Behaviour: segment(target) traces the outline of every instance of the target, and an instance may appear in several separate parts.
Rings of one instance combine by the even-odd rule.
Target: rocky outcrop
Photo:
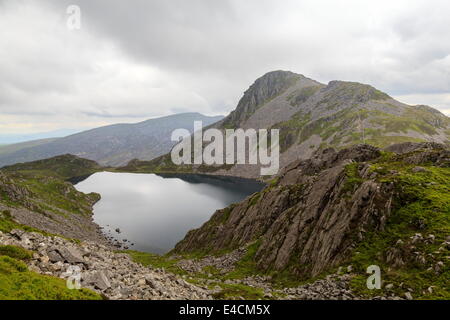
[[[385,150],[389,152],[393,152],[397,154],[405,154],[420,150],[423,151],[430,151],[446,149],[445,146],[442,145],[438,143],[430,142],[418,143],[407,142],[398,144],[386,147]]]
[[[390,146],[384,150],[392,152],[402,155],[403,153],[408,155],[402,159],[405,163],[411,164],[432,163],[438,166],[450,166],[450,153],[448,149],[444,145],[430,142],[424,143],[406,143]]]
[[[12,201],[22,201],[24,200],[31,195],[31,191],[26,188],[16,184],[14,182],[9,176],[1,172],[0,173],[0,192],[3,196]]]
[[[182,259],[176,264],[182,269],[191,273],[202,273],[205,267],[212,267],[219,271],[223,275],[234,270],[236,263],[240,261],[244,256],[247,252],[247,248],[243,247],[235,250],[229,253],[223,255],[217,256],[207,256],[200,259]],[[177,258],[175,255],[173,258]]]
[[[203,251],[208,252],[238,248],[256,240],[259,245],[254,260],[260,270],[282,270],[288,268],[292,272],[305,277],[315,276],[331,267],[339,265],[348,258],[358,242],[363,239],[367,231],[383,231],[393,209],[398,191],[393,183],[380,181],[377,172],[371,169],[371,163],[381,156],[380,149],[367,145],[359,145],[340,151],[329,149],[317,152],[313,158],[305,161],[297,161],[286,167],[266,189],[242,202],[215,213],[211,219],[200,228],[192,231],[176,246],[175,252]],[[438,166],[448,165],[448,152],[442,145],[430,145],[431,149],[423,150],[423,145],[416,145],[416,152],[403,155],[401,161],[417,164],[421,161],[435,161]]]

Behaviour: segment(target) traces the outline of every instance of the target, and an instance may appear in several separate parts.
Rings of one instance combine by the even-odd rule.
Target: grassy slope
[[[2,170],[11,181],[6,182],[5,187],[11,184],[24,190],[27,196],[12,199],[0,185],[0,201],[5,204],[11,207],[25,207],[35,212],[44,214],[48,211],[59,214],[91,214],[91,204],[99,200],[99,194],[92,193],[87,195],[77,191],[70,183],[65,181],[72,178],[89,175],[102,169],[98,164],[92,161],[78,158],[70,155],[66,155],[48,159],[5,167]]]
[[[324,140],[323,147],[329,147],[342,148],[363,142],[362,130],[354,126],[362,120],[365,123],[365,139],[366,143],[382,148],[386,147],[393,144],[407,142],[422,142],[425,140],[408,136],[410,130],[421,134],[432,135],[437,134],[435,127],[443,129],[450,127],[450,118],[440,114],[434,115],[429,111],[416,107],[408,107],[407,111],[401,116],[374,110],[353,108],[348,108],[338,112],[329,117],[325,117],[310,121],[309,114],[304,114],[300,111],[289,120],[284,122],[279,123],[272,128],[280,128],[280,146],[282,152],[286,150],[291,146],[295,144],[300,144],[305,141],[313,135],[318,135]],[[439,123],[439,126],[435,126],[434,123]]]
[[[13,220],[11,216],[10,211],[6,210],[0,212],[0,231],[5,233],[9,232],[14,229],[18,229],[23,230],[29,232],[37,232],[47,236],[50,236],[51,234],[42,231],[25,225],[19,224]]]
[[[16,165],[7,166],[1,169],[3,172],[20,172],[26,174],[26,173],[51,176],[66,180],[91,174],[104,169],[94,161],[84,159],[71,155],[63,155],[47,159],[31,162],[15,164]]]
[[[69,290],[64,280],[57,278],[38,274],[29,270],[24,262],[31,258],[32,253],[22,248],[11,246],[0,246],[0,300],[100,300],[101,296],[92,291],[86,289],[76,290]]]
[[[94,193],[88,194],[84,194],[78,191],[69,183],[53,177],[37,173],[30,174],[30,172],[25,173],[16,173],[13,177],[14,184],[23,187],[33,195],[21,201],[15,201],[7,198],[7,195],[3,195],[2,200],[14,207],[24,206],[33,211],[39,213],[44,213],[47,211],[63,215],[70,214],[80,214],[91,215],[91,209],[90,205],[99,199],[99,195]]]
[[[2,169],[6,173],[7,179],[3,187],[8,188],[9,184],[26,192],[26,196],[13,199],[8,196],[7,192],[0,187],[0,202],[9,207],[25,207],[37,214],[44,214],[49,211],[62,215],[73,214],[91,214],[90,205],[100,197],[96,194],[86,195],[77,191],[71,184],[64,180],[92,173],[100,169],[96,163],[69,156],[63,156],[37,162],[17,165]],[[85,290],[68,290],[64,280],[42,275],[29,271],[21,260],[27,257],[22,254],[16,255],[21,250],[8,247],[0,247],[0,299],[28,299],[49,300],[82,299],[100,299],[100,296],[91,291]],[[8,232],[14,229],[21,229],[31,232],[39,232],[45,235],[50,235],[40,230],[16,223],[7,209],[0,213],[0,231]]]
[[[364,294],[371,295],[377,294],[377,291],[369,291],[366,287],[366,279],[365,268],[370,265],[379,265],[383,272],[383,280],[385,284],[394,283],[393,291],[399,294],[405,292],[405,288],[412,288],[415,298],[432,299],[450,299],[450,270],[448,258],[449,250],[442,245],[450,233],[450,168],[441,168],[430,166],[422,166],[427,170],[423,172],[412,172],[414,165],[407,165],[401,162],[381,161],[372,166],[373,170],[381,175],[378,180],[384,183],[394,183],[399,194],[396,208],[388,221],[386,231],[379,233],[369,233],[364,240],[356,249],[351,261],[361,275],[353,280],[354,289]],[[389,249],[399,247],[403,252],[402,260],[406,263],[402,266],[393,267],[386,262],[386,253]],[[412,243],[411,239],[416,233],[420,233],[425,237],[431,234],[436,238],[432,243],[426,241]],[[430,269],[440,261],[444,263],[443,271],[439,274]],[[421,263],[415,256],[426,255],[426,263]],[[405,245],[396,245],[400,239]],[[432,292],[427,291],[429,287],[433,287]]]

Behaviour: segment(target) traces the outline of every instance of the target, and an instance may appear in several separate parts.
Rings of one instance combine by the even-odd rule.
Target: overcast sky
[[[130,1],[94,0],[0,0],[0,134],[34,133],[65,129],[80,129],[120,122],[135,122],[158,116],[190,111],[195,111],[210,115],[225,114],[234,109],[242,94],[256,78],[269,71],[281,69],[297,72],[325,83],[337,79],[368,83],[407,103],[432,105],[450,116],[450,0],[425,0],[352,1],[320,0],[305,1],[233,0],[134,0]],[[67,6],[77,4],[81,10],[81,30],[67,29]]]

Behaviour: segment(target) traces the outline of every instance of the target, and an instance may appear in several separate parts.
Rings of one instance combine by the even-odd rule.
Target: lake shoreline
[[[202,174],[146,173],[131,173],[103,171],[74,179],[76,189],[85,193],[95,192],[101,194],[101,200],[95,204],[93,212],[93,219],[102,229],[105,237],[119,249],[130,249],[157,254],[165,254],[174,248],[177,243],[183,239],[190,230],[198,228],[210,218],[216,211],[243,200],[264,188],[265,184],[255,180],[236,177],[206,175]]]

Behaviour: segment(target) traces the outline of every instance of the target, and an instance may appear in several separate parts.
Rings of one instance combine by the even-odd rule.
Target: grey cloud
[[[0,114],[41,113],[53,113],[55,123],[60,115],[80,115],[101,118],[112,122],[127,118],[142,118],[168,114],[172,112],[197,111],[212,114],[224,114],[233,109],[243,92],[258,76],[275,69],[292,70],[323,82],[338,79],[369,83],[392,95],[418,95],[439,97],[450,92],[450,43],[448,39],[450,24],[446,13],[450,10],[450,2],[438,0],[431,5],[425,0],[372,1],[350,0],[343,4],[333,0],[298,1],[252,0],[245,1],[235,0],[150,0],[46,0],[32,1],[0,0],[0,17],[5,25],[0,34],[0,49],[0,58]],[[66,7],[73,4],[80,5],[82,12],[82,30],[70,33],[65,29]],[[447,108],[448,101],[429,100],[439,107]]]
[[[133,2],[97,0],[98,1],[78,0],[77,4],[81,7],[86,27],[104,37],[111,37],[120,44],[123,49],[134,58],[175,73],[180,73],[191,79],[200,74],[236,82],[241,86],[267,71],[280,68],[308,74],[313,77],[322,74],[326,81],[343,78],[345,71],[340,70],[340,65],[358,81],[366,79],[394,94],[437,92],[447,92],[449,88],[449,76],[444,72],[433,72],[440,68],[439,61],[450,53],[450,43],[445,39],[450,25],[443,11],[450,8],[448,2],[440,1],[431,7],[427,1],[406,2],[413,4],[397,11],[390,18],[382,20],[383,25],[377,31],[364,23],[365,15],[376,20],[389,13],[389,6],[384,3],[386,10],[378,13],[369,6],[350,4],[355,6],[354,16],[340,15],[351,8],[328,1],[317,1],[316,8],[294,1],[285,1],[282,5],[276,1],[246,1],[247,6],[238,1],[212,1],[208,0],[182,1],[150,1],[138,0]],[[371,68],[374,59],[390,58],[394,64],[391,71],[385,72],[381,64]],[[418,69],[424,69],[423,81],[409,81],[411,77],[418,80],[418,76],[413,73]],[[298,22],[285,31],[286,15]],[[52,4],[61,9],[71,1],[64,2],[53,0]],[[389,48],[376,57],[377,46]],[[384,80],[380,72],[396,74]],[[355,58],[361,61],[357,66],[352,63]],[[390,41],[398,42],[390,49]],[[327,10],[327,5],[330,11],[340,10],[330,14]]]

